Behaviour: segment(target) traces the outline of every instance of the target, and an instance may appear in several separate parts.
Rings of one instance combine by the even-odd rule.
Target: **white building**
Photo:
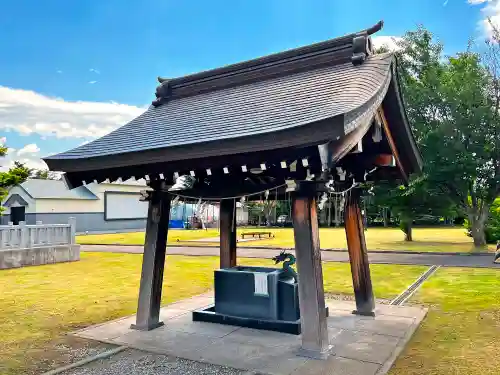
[[[36,220],[49,224],[66,224],[69,217],[76,217],[76,232],[122,232],[145,229],[148,204],[139,200],[141,190],[148,189],[144,182],[131,180],[119,183],[92,183],[70,190],[66,186],[62,180],[56,180],[30,179],[19,185],[11,188],[2,203],[4,210],[0,219],[2,225],[12,221],[15,225],[20,221],[25,221],[29,224],[35,224]],[[185,221],[190,217],[196,214],[198,206],[194,204],[177,204],[172,207],[170,226],[176,228],[182,228]],[[205,222],[212,226],[217,226],[219,215],[219,205],[205,205],[202,214]],[[240,225],[248,223],[248,212],[237,202],[237,221]]]

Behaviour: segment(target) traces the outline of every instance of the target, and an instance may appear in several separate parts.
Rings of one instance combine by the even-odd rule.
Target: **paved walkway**
[[[500,264],[493,264],[493,255],[456,255],[444,253],[440,255],[432,254],[403,254],[386,252],[388,253],[369,253],[369,257],[370,263],[377,264],[427,265],[438,265],[446,267],[461,267],[500,268]],[[202,256],[219,256],[219,248],[215,247],[174,247],[168,246],[166,254],[175,255]],[[96,252],[131,253],[140,254],[144,251],[142,246],[93,245],[82,245],[81,251]],[[238,256],[250,258],[265,258],[269,259],[278,254],[281,250],[271,249],[238,248]],[[322,251],[322,260],[336,262],[349,262],[348,252],[335,251]]]
[[[92,339],[153,353],[182,358],[207,364],[230,367],[258,374],[291,375],[324,375],[328,374],[359,375],[379,375],[386,374],[427,313],[427,309],[421,307],[377,305],[375,317],[365,317],[351,314],[355,307],[354,302],[326,300],[330,314],[327,320],[327,329],[330,343],[333,347],[331,355],[326,361],[318,361],[298,356],[302,336],[233,326],[193,321],[191,311],[212,304],[214,295],[210,292],[203,295],[197,296],[162,307],[159,318],[166,324],[151,331],[134,331],[129,326],[135,322],[135,317],[131,316],[84,329],[73,333],[78,337]],[[133,366],[142,367],[139,363],[131,363],[125,353],[122,357],[93,364],[101,370],[79,373],[96,375],[115,374],[147,374],[144,372],[132,372]],[[211,368],[215,372],[209,372],[209,368],[200,368],[199,374],[219,374],[218,370],[222,368]],[[242,371],[232,371],[226,367],[220,374],[243,375]],[[156,373],[177,374],[189,374],[189,372],[165,372]],[[182,370],[193,369],[192,362],[190,367]],[[150,375],[157,372],[146,372]]]

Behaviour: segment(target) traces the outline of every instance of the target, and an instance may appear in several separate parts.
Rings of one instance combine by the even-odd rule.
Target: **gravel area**
[[[77,338],[70,341],[68,339],[68,342],[59,344],[54,347],[59,353],[59,356],[63,359],[66,364],[70,364],[92,356],[94,356],[116,347],[115,345],[112,345],[96,342],[92,340],[86,340]]]
[[[25,369],[25,375],[38,375],[44,372],[55,369],[104,352],[117,346],[101,343],[93,340],[89,340],[68,336],[64,336],[56,340],[47,344],[43,351],[34,352],[30,352],[28,357],[32,365]]]
[[[63,375],[161,375],[264,375],[262,374],[213,365],[161,355],[153,354],[131,349],[128,349],[124,351],[105,359],[97,360],[86,365],[86,366],[64,372]]]

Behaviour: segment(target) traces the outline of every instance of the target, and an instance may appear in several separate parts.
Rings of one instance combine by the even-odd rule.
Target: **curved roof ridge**
[[[182,97],[232,86],[280,75],[294,73],[292,71],[313,69],[320,64],[348,61],[352,59],[353,64],[362,63],[367,55],[373,50],[370,35],[380,30],[384,23],[381,21],[370,28],[325,41],[304,46],[225,66],[171,79],[158,77],[159,85],[156,89],[156,99],[151,103],[155,106],[159,106],[174,97]]]
[[[312,44],[294,48],[287,50],[236,63],[227,65],[213,69],[206,70],[171,79],[167,78],[157,77],[160,82],[168,81],[172,82],[172,86],[176,85],[185,84],[190,82],[231,72],[236,72],[242,69],[261,65],[265,63],[276,62],[291,57],[296,57],[310,53],[326,49],[334,45],[339,45],[348,41],[352,41],[352,37],[362,34],[371,35],[381,30],[383,26],[383,21],[380,21],[373,26],[363,30]]]

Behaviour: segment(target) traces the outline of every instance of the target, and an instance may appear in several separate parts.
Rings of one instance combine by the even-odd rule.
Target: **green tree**
[[[469,49],[452,57],[444,58],[441,45],[434,42],[430,32],[421,27],[416,31],[407,33],[399,45],[401,49],[398,53],[399,61],[399,71],[407,113],[425,162],[425,172],[419,182],[424,184],[429,194],[447,200],[469,219],[475,247],[485,246],[484,228],[491,205],[500,192],[500,117],[498,112],[500,105],[500,82],[497,70],[500,65],[499,43],[487,43],[485,55],[481,55]]]
[[[32,178],[37,179],[49,179],[49,172],[48,170],[44,170],[40,169],[38,170],[34,170],[31,175]]]
[[[500,239],[500,197],[492,204],[490,211],[490,216],[488,221],[486,224],[485,232],[486,234],[486,239],[488,243],[497,243]]]
[[[258,226],[260,226],[262,221],[263,216],[266,220],[266,226],[270,227],[273,222],[275,221],[274,218],[276,210],[278,209],[279,203],[278,201],[270,200],[263,200],[261,201],[253,201],[247,203],[248,210],[250,215],[255,217],[256,216],[258,220]]]
[[[30,176],[31,170],[21,163],[16,161],[13,166],[6,172],[0,172],[0,203],[4,199],[10,187],[20,184],[26,180]],[[0,156],[5,156],[7,152],[7,148],[4,146],[0,146]],[[0,212],[4,211],[3,210],[3,206],[0,206]]]
[[[406,241],[412,241],[412,227],[414,220],[423,215],[442,215],[448,212],[453,205],[453,201],[448,198],[446,192],[436,187],[429,179],[427,167],[427,152],[434,152],[426,147],[426,138],[430,130],[441,123],[439,108],[441,101],[439,89],[444,68],[442,61],[442,45],[434,42],[431,34],[423,26],[414,31],[407,32],[403,38],[396,42],[398,49],[396,53],[398,64],[398,72],[409,121],[425,162],[424,174],[410,180],[408,186],[404,186],[393,183],[380,184],[373,189],[372,205],[378,207],[375,211],[389,210],[398,219]],[[376,52],[383,53],[388,51],[387,47],[383,47]]]
[[[412,232],[413,224],[416,219],[425,215],[436,216],[445,216],[451,212],[452,206],[448,200],[442,198],[440,193],[430,193],[429,182],[420,176],[410,181],[409,186],[399,185],[395,182],[379,183],[370,191],[373,196],[371,200],[371,205],[379,208],[378,211],[382,209],[388,209],[398,219],[400,228],[403,232],[405,236],[405,241],[413,241]]]
[[[22,162],[15,161],[13,166],[6,172],[0,172],[0,188],[8,188],[12,186],[17,185],[25,181],[29,177],[31,173],[31,169],[27,168]]]
[[[54,172],[44,169],[35,169],[31,170],[30,178],[36,179],[55,180],[59,180],[61,177],[60,173]]]

